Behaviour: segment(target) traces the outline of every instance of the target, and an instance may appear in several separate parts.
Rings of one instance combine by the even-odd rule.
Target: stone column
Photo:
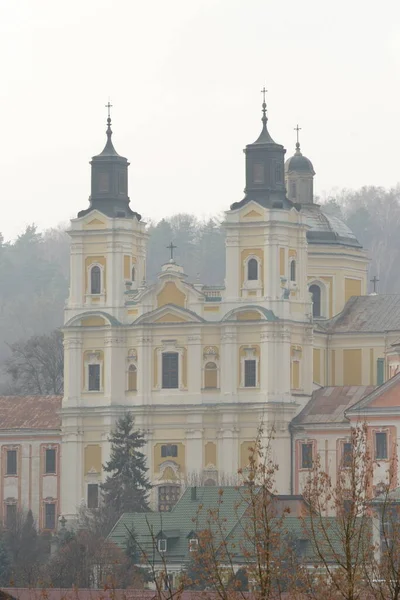
[[[104,398],[106,404],[125,404],[126,375],[126,355],[123,337],[115,332],[108,331],[104,340]]]
[[[61,487],[60,500],[61,512],[71,525],[75,519],[82,501],[86,501],[86,490],[84,490],[83,471],[83,439],[82,432],[78,426],[77,419],[72,417],[70,419],[62,414],[62,434],[61,457]]]
[[[274,362],[274,350],[273,346],[274,342],[273,336],[269,330],[269,324],[264,324],[263,329],[260,334],[260,363],[259,367],[260,371],[259,375],[260,381],[260,392],[268,401],[268,396],[273,393],[274,381],[275,378],[271,362]]]
[[[278,381],[277,392],[282,400],[287,400],[291,398],[290,360],[291,360],[290,352],[291,340],[291,333],[288,327],[282,325],[277,334],[277,341],[276,346],[278,350],[278,354],[276,358],[277,374],[278,375],[277,380]]]
[[[219,430],[218,451],[218,468],[220,477],[230,478],[236,478],[239,465],[238,459],[239,457],[239,452],[238,443],[239,431],[235,426],[227,424]]]
[[[226,297],[228,301],[234,300],[241,296],[240,282],[241,262],[239,242],[239,236],[236,234],[230,234],[228,229],[226,240],[226,276],[225,280],[226,290]]]
[[[83,244],[79,242],[77,243],[73,242],[71,245],[70,254],[70,282],[69,297],[67,303],[67,308],[72,309],[72,310],[84,306],[85,300],[86,289],[84,289],[85,276],[84,269],[85,269],[83,251]]]
[[[66,331],[63,343],[64,347],[64,393],[63,406],[68,407],[79,406],[83,385],[82,368],[83,370],[82,340],[80,334],[72,334],[79,337],[69,337],[70,334]]]
[[[203,440],[203,430],[201,426],[198,425],[192,428],[188,428],[185,433],[186,435],[186,476],[194,475],[198,477],[201,482],[201,474],[202,476],[204,447]],[[188,465],[190,465],[190,471],[189,473]]]
[[[222,397],[227,401],[236,401],[238,384],[238,365],[239,355],[238,351],[236,327],[235,325],[226,325],[221,336],[221,357],[220,384]]]
[[[140,404],[151,404],[152,391],[153,385],[153,377],[154,359],[152,345],[152,338],[150,334],[143,330],[137,337],[138,364],[137,379],[138,392],[135,398],[135,403]]]
[[[190,394],[196,394],[200,395],[202,387],[202,352],[201,337],[200,332],[188,336],[188,345],[187,368],[187,374],[188,390]]]

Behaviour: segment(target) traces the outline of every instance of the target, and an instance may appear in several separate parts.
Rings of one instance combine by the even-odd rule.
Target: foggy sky
[[[10,240],[34,221],[41,229],[64,222],[88,205],[91,156],[100,152],[105,144],[106,104],[111,97],[115,148],[131,162],[129,179],[131,208],[154,220],[183,210],[203,217],[228,209],[231,203],[242,199],[244,183],[244,146],[257,138],[261,128],[261,87],[266,84],[270,134],[292,154],[294,149],[296,123],[301,124],[301,149],[313,162],[316,173],[316,193],[323,196],[335,188],[375,185],[391,186],[400,181],[399,155],[400,135],[400,5],[399,1],[339,0],[332,2],[317,0],[73,0],[0,0],[0,42],[1,68],[0,91],[1,137],[0,151],[1,211],[0,231]]]

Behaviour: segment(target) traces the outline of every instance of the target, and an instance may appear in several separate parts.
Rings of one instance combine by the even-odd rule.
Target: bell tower
[[[72,219],[69,233],[72,239],[70,269],[70,292],[65,314],[65,322],[84,311],[104,311],[123,322],[126,316],[125,301],[125,293],[127,289],[136,289],[145,278],[146,240],[145,224],[141,220],[141,215],[131,208],[128,193],[128,160],[117,153],[113,145],[111,124],[110,103],[106,105],[108,111],[105,147],[100,154],[93,156],[91,163],[91,193],[89,199],[89,207],[79,212],[76,219]]]

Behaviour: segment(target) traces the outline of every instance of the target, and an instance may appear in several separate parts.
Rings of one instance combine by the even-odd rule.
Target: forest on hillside
[[[59,227],[40,232],[31,224],[12,242],[5,242],[0,233],[0,366],[10,354],[10,345],[27,339],[34,335],[46,334],[61,326],[63,321],[63,310],[69,287],[69,237],[65,228]],[[396,188],[364,187],[358,190],[343,190],[322,204],[324,211],[344,220],[370,255],[370,276],[376,275],[379,279],[378,291],[382,293],[400,293],[400,183]],[[147,281],[154,281],[161,266],[170,258],[166,246],[172,241],[177,247],[175,254],[176,261],[183,266],[189,281],[206,283],[210,285],[224,284],[225,267],[224,234],[219,217],[203,221],[189,214],[179,214],[148,225],[149,237],[147,267]],[[4,389],[4,378],[0,378],[0,394]]]

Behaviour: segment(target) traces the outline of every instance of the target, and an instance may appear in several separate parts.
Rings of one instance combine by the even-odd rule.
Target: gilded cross
[[[379,281],[379,280],[375,274],[374,276],[370,281],[372,284],[373,282],[373,292],[376,293],[377,284]]]
[[[166,246],[168,247],[166,248],[170,250],[170,259],[173,260],[173,254],[175,248],[176,250],[177,246],[175,246],[172,242],[172,240],[170,244],[170,245]]]

